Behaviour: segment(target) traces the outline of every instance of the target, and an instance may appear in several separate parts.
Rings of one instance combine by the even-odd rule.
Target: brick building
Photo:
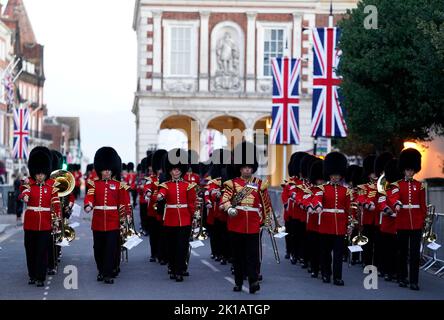
[[[158,146],[164,146],[159,138],[164,130],[182,129],[190,147],[201,151],[201,160],[208,156],[208,133],[214,131],[220,136],[223,129],[251,130],[245,139],[253,139],[253,129],[263,129],[267,134],[270,127],[272,79],[271,58],[285,54],[303,59],[302,68],[300,114],[301,145],[287,148],[287,157],[295,150],[312,150],[314,141],[310,136],[312,89],[312,71],[313,59],[311,37],[303,29],[327,26],[330,2],[325,0],[281,1],[266,0],[244,1],[193,0],[189,1],[158,1],[136,0],[133,27],[137,34],[138,44],[138,80],[133,112],[136,116],[136,147],[138,161],[142,158],[146,150]],[[262,148],[267,148],[269,157],[277,169],[273,176],[273,185],[282,180],[283,146],[268,146],[266,140]],[[356,0],[333,0],[335,20],[341,18],[346,9],[355,6]],[[191,123],[200,129],[198,135],[191,138]],[[225,144],[230,145],[229,136]]]

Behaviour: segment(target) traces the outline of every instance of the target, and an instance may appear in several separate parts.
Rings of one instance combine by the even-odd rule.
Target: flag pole
[[[329,28],[333,28],[334,26],[334,22],[333,7],[332,0],[330,2],[330,6],[329,23]],[[331,152],[331,137],[328,137],[327,150],[326,149],[327,154]]]
[[[287,150],[288,146],[289,145],[285,144],[283,146],[283,156],[282,163],[283,163],[282,168],[283,172],[282,170],[283,175],[282,180],[285,180],[287,176]],[[284,59],[288,59],[289,57],[288,41],[286,38],[286,42],[284,52]]]

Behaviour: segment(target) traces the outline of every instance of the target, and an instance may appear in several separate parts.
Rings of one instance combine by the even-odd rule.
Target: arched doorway
[[[199,126],[197,121],[191,117],[186,115],[172,115],[163,120],[160,126],[160,131],[159,129],[157,148],[162,149],[170,150],[174,148],[178,148],[199,150],[199,139],[195,137],[198,136],[199,130]]]
[[[217,138],[222,134],[221,140],[225,141],[224,148],[231,149],[243,140],[243,134],[246,128],[245,123],[240,119],[233,116],[225,115],[216,117],[209,121],[207,126],[207,130],[210,134],[214,131],[219,132],[214,134]],[[206,144],[211,151],[212,146],[208,143]]]

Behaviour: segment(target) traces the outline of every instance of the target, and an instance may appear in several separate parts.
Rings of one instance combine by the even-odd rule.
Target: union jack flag
[[[273,84],[272,115],[272,124],[270,134],[270,143],[286,145],[291,144],[300,144],[299,118],[299,83],[300,79],[301,63],[300,59],[291,59],[286,57],[272,58]]]
[[[22,106],[18,108],[14,108],[13,112],[14,118],[13,148],[13,157],[16,159],[28,159],[28,141],[30,133],[29,126],[29,122],[30,115],[28,107]]]
[[[336,74],[342,52],[336,47],[341,35],[340,28],[318,28],[313,30],[314,69],[313,82],[312,128],[312,137],[347,137],[347,127],[344,118],[342,108],[340,102],[340,96],[338,88],[343,80]]]

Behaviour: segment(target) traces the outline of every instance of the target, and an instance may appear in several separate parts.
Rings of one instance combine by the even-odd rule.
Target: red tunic
[[[221,185],[221,178],[217,178],[212,180],[208,182],[204,196],[205,204],[211,204],[211,208],[208,209],[208,214],[207,221],[210,225],[214,224],[214,219],[216,219],[223,222],[227,222],[228,217],[225,211],[220,208],[221,197],[222,196]],[[219,192],[220,194],[219,198],[217,195]]]
[[[363,206],[373,204],[377,207],[377,190],[376,183],[372,182],[358,186],[359,190],[358,198],[356,202]],[[362,225],[374,225],[378,218],[379,220],[379,215],[377,215],[377,210],[370,211],[364,208],[363,211]]]
[[[183,178],[186,182],[198,184],[200,183],[200,176],[198,174],[190,172],[188,172],[184,174]]]
[[[265,205],[264,200],[269,199],[267,188],[266,190],[267,183],[263,183],[260,179],[254,178],[252,182],[253,182],[256,189],[249,195],[242,200],[236,207],[238,214],[234,217],[228,216],[227,227],[229,232],[233,232],[247,234],[252,234],[259,233],[261,225],[265,217],[263,209]],[[239,177],[224,183],[224,192],[221,204],[225,206],[226,210],[230,206],[232,198],[244,188],[249,182]]]
[[[398,204],[402,206],[401,210],[397,213],[396,222],[397,230],[422,230],[427,210],[425,196],[425,185],[419,181],[413,180],[401,180],[393,184],[395,187],[393,188],[391,200],[395,205]]]
[[[394,203],[392,202],[393,198],[393,191],[396,187],[394,185],[390,185],[390,188],[386,192],[386,196],[380,196],[378,202],[377,208],[380,213],[381,220],[380,229],[382,233],[396,234],[396,212],[394,208]],[[385,214],[384,210],[388,210],[386,209],[391,209],[394,215]]]
[[[158,194],[162,196],[166,201],[165,210],[163,216],[163,225],[171,227],[182,227],[191,225],[195,210],[196,196],[195,184],[187,182],[182,179],[175,181],[168,181],[159,185],[159,189]]]
[[[316,192],[317,196],[314,203],[322,203],[322,208],[323,210],[319,217],[319,232],[322,234],[345,235],[347,231],[348,219],[350,211],[350,206],[352,199],[352,190],[340,185],[327,183],[318,187],[319,191]]]
[[[291,193],[293,192],[300,180],[296,177],[290,177],[290,178],[288,182],[286,181],[282,184],[281,185],[283,189],[281,196],[281,198],[284,208],[284,221],[288,222],[288,221],[294,217],[292,217],[293,211],[294,201],[291,197]]]
[[[126,176],[124,181],[125,181],[128,186],[129,186],[131,190],[136,190],[136,186],[137,174],[134,172],[129,172]]]
[[[147,212],[148,217],[153,217],[160,221],[162,220],[162,218],[157,212],[155,209],[156,201],[157,201],[158,189],[159,184],[157,175],[152,174],[154,175],[149,176],[144,186],[144,194],[146,199],[149,199],[149,203]]]
[[[57,191],[54,187],[54,180],[50,179],[46,180],[44,184],[38,184],[32,179],[30,179],[29,184],[23,185],[23,190],[18,199],[22,199],[27,195],[29,199],[25,213],[24,224],[24,230],[29,231],[52,231],[52,217],[51,213],[53,213],[60,217],[60,201],[58,197]]]
[[[120,217],[126,215],[131,216],[131,210],[130,199],[128,191],[128,186],[124,183],[114,180],[98,180],[90,182],[90,187],[84,201],[85,207],[90,205],[94,208],[93,212],[92,227],[92,231],[111,231],[120,229]]]
[[[316,186],[309,187],[310,193],[306,193],[304,197],[303,204],[306,211],[307,209],[307,223],[306,227],[307,231],[315,232],[319,232],[319,216],[315,209],[317,207],[322,205],[319,198],[322,194],[322,191]],[[309,208],[314,211],[312,213],[308,213]]]

